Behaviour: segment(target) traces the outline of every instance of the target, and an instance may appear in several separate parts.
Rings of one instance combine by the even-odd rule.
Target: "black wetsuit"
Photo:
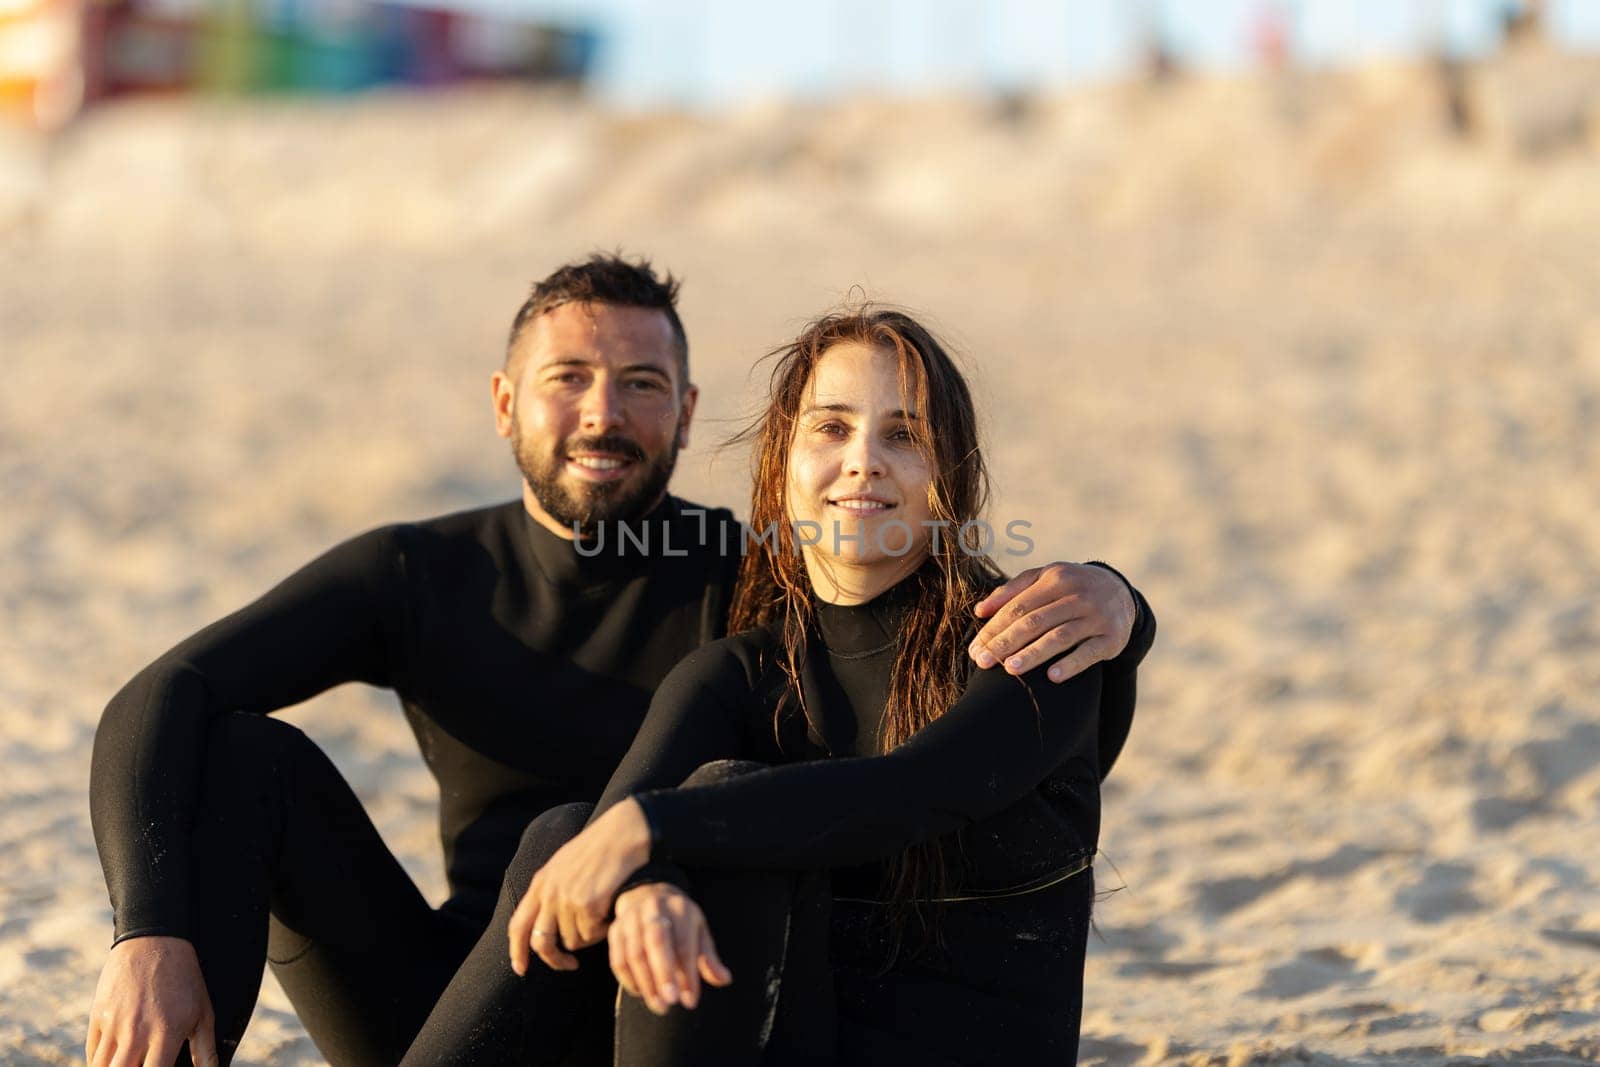
[[[138,675],[109,703],[96,736],[91,782],[92,819],[116,919],[116,938],[166,933],[195,942],[216,1015],[219,1043],[226,1058],[248,1022],[267,957],[319,1048],[334,1062],[394,1062],[408,1045],[457,966],[489,922],[522,831],[538,813],[575,801],[594,801],[633,740],[655,687],[685,654],[722,634],[742,536],[729,511],[700,509],[670,497],[638,526],[652,538],[648,548],[608,549],[589,559],[529,519],[521,501],[371,532],[338,546],[241,611],[185,640]],[[350,680],[395,689],[441,794],[440,826],[451,896],[441,909],[431,909],[379,838],[347,783],[300,731],[263,715]],[[1134,655],[1109,675],[1101,731],[1113,757],[1132,715]],[[596,1045],[609,1042],[609,999],[589,1031]]]
[[[730,990],[707,990],[700,1008],[658,1020],[627,997],[618,1024],[618,1064],[893,1062],[998,1064],[1068,1062],[1075,1056],[1102,776],[1126,732],[1102,738],[1102,689],[1131,697],[1132,669],[1149,648],[1156,626],[1146,608],[1123,656],[1056,686],[1040,667],[1021,678],[971,667],[963,695],[944,715],[887,756],[876,753],[901,614],[925,575],[916,575],[862,607],[820,605],[801,678],[812,714],[774,717],[787,683],[775,657],[776,630],[764,628],[727,638],[693,653],[661,683],[641,733],[596,807],[580,804],[550,812],[531,826],[509,874],[498,917],[446,992],[407,1063],[560,1062],[579,985],[607,966],[603,946],[583,951],[578,974],[553,973],[536,961],[527,980],[509,972],[503,927],[532,873],[594,814],[636,795],[652,828],[652,875],[685,885],[704,909],[736,981]],[[950,878],[936,907],[944,946],[911,945],[896,955],[884,905],[884,860],[910,845],[938,839]]]

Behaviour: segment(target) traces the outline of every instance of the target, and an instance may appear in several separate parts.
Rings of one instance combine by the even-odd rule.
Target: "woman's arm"
[[[746,635],[718,641],[695,650],[678,663],[657,688],[642,726],[600,798],[590,822],[635,793],[677,786],[700,766],[714,760],[744,757],[743,745],[753,678],[738,650],[752,652],[755,639]]]
[[[740,653],[755,654],[754,635],[743,635],[704,646],[683,659],[658,686],[645,721],[582,832],[560,848],[536,874],[511,917],[507,932],[511,965],[518,975],[525,973],[534,954],[554,969],[571,970],[578,964],[570,952],[605,937],[617,895],[633,887],[663,881],[683,889],[688,880],[674,864],[649,859],[649,829],[631,796],[632,792],[676,786],[706,762],[740,756],[754,673]]]
[[[1064,684],[1051,683],[1043,666],[1018,677],[998,669],[974,670],[963,694],[947,712],[894,751],[883,756],[815,761],[751,773],[721,784],[645,792],[635,797],[651,827],[651,860],[704,866],[835,867],[872,861],[970,824],[1015,802],[1067,761],[1078,761],[1087,779],[1098,782],[1098,733],[1101,669],[1096,665]]]

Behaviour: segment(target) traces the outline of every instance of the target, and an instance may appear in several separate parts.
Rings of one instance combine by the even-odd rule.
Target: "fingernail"
[[[678,998],[678,992],[675,986],[669,985],[664,985],[661,990],[662,996],[669,1005]]]
[[[1061,680],[1062,672],[1060,668],[1052,668],[1048,673],[1051,680],[1057,682]]]
[[[1008,669],[1014,671],[1022,669],[1022,661],[1018,658],[1013,658],[1007,662]]]
[[[988,669],[994,666],[997,661],[993,654],[986,650],[983,650],[978,653],[976,661],[981,669]]]

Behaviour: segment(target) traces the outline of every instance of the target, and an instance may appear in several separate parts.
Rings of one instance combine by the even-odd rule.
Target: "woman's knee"
[[[594,810],[594,804],[581,802],[562,805],[547,810],[530,822],[523,832],[516,854],[507,870],[503,884],[503,895],[512,895],[519,900],[535,874],[561,847],[580,833]]]
[[[682,786],[699,786],[719,784],[754,772],[769,769],[767,765],[756,761],[733,759],[723,759],[709,762],[700,766],[683,781]]]

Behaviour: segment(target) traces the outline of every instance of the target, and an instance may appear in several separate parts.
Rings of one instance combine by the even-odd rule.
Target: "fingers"
[[[539,903],[531,885],[515,910],[508,926],[509,951],[512,968],[519,976],[526,975],[529,966],[531,949],[530,941],[539,910]]]
[[[980,631],[969,651],[980,668],[987,669],[1001,662],[1007,672],[1020,675],[1064,652],[1087,637],[1094,636],[1091,620],[1084,616],[1079,604],[1072,598],[1037,601],[1036,596],[1046,595],[1029,593],[1014,599]]]
[[[724,987],[732,983],[732,973],[721,960],[718,954],[709,928],[702,923],[699,933],[697,952],[698,971],[708,983],[720,987]]]
[[[630,955],[626,944],[631,932],[631,924],[620,921],[613,925],[608,934],[608,949],[610,965],[620,987],[631,996],[640,997],[639,987],[634,978],[630,964]]]
[[[90,1065],[95,1062],[97,1050],[102,1040],[102,1028],[98,1011],[92,1011],[85,1041],[85,1062]]]
[[[1009,598],[988,620],[979,631],[969,651],[981,668],[985,669],[1006,660],[1011,655],[1031,643],[1049,629],[1082,614],[1073,598],[1062,596],[1052,584],[1044,581],[1037,581]],[[986,650],[990,658],[983,657]]]
[[[1051,666],[1048,675],[1051,681],[1059,683],[1076,676],[1094,664],[1110,658],[1111,641],[1103,639],[1094,639],[1083,643],[1069,654]]]
[[[88,1062],[91,1067],[107,1067],[112,1059],[116,1046],[115,1039],[108,1033],[102,1032],[101,1037],[97,1044],[95,1054]]]
[[[680,913],[674,917],[669,928],[677,974],[676,980],[680,989],[680,1002],[685,1008],[694,1009],[697,1005],[700,993],[700,976],[695,963],[700,942],[700,932],[705,922],[699,915],[687,916]]]
[[[573,950],[597,944],[604,939],[611,922],[597,904],[591,904],[579,910],[573,917],[574,933],[573,937],[564,939],[566,947]]]
[[[973,608],[979,618],[988,618],[1007,604],[1017,595],[1032,585],[1040,575],[1042,568],[1032,568],[1022,572],[994,590]]]
[[[142,1062],[143,1067],[173,1067],[179,1052],[186,1040],[185,1036],[169,1033],[160,1033],[152,1041]]]
[[[570,928],[570,923],[561,921],[560,925],[549,923],[549,912],[540,913],[545,916],[543,926],[533,929],[530,934],[530,943],[535,953],[543,962],[554,970],[563,971],[577,970],[578,962],[564,947],[568,935],[565,931]]]
[[[658,915],[646,922],[643,934],[644,954],[647,965],[651,973],[659,1006],[652,1004],[650,1009],[659,1015],[664,1015],[670,1006],[679,1002],[680,992],[677,982],[678,965],[675,957],[670,916]]]
[[[652,923],[636,914],[628,919],[624,946],[629,971],[638,995],[653,1013],[665,1014],[666,1005],[658,988],[655,972],[649,961],[645,941],[645,930]]]
[[[201,1020],[195,1031],[189,1038],[191,1057],[195,1067],[218,1067],[220,1060],[216,1047],[214,1018],[208,1013]]]

